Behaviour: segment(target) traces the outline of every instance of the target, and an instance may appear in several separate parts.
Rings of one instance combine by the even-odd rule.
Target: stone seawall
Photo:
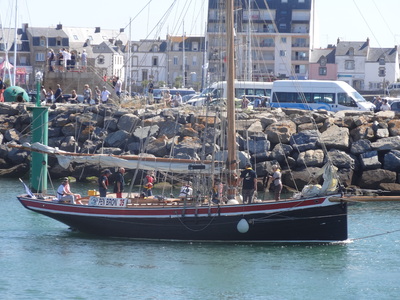
[[[323,111],[316,112],[288,109],[266,109],[249,111],[237,110],[237,142],[241,169],[248,160],[252,162],[259,178],[267,176],[273,164],[278,163],[281,167],[283,184],[290,188],[300,189],[306,184],[322,182],[322,166],[329,160],[337,167],[340,180],[345,186],[356,186],[366,189],[400,190],[398,174],[400,167],[400,118],[392,111],[379,113],[346,111],[335,113]],[[227,123],[224,114],[213,110],[207,111],[203,108],[186,107],[165,109],[153,107],[140,108],[130,107],[118,107],[114,105],[94,106],[62,104],[49,108],[49,146],[56,147],[62,150],[87,153],[128,154],[138,154],[144,151],[147,156],[201,159],[203,157],[210,158],[213,153],[218,161],[226,158],[226,139],[223,131]],[[20,104],[2,103],[0,107],[0,176],[19,177],[28,174],[30,165],[30,157],[29,152],[8,147],[7,143],[23,144],[30,141],[31,112],[26,109],[31,104]],[[82,181],[89,176],[97,176],[101,166],[72,164],[66,169],[62,168],[54,157],[49,157],[49,172],[52,179],[70,175]]]

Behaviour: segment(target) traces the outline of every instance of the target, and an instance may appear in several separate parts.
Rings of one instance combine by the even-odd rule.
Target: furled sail
[[[28,142],[22,145],[10,145],[10,147],[19,148],[25,150],[48,154],[57,157],[59,163],[63,168],[67,168],[70,163],[86,163],[98,165],[102,167],[122,167],[132,169],[155,170],[167,172],[182,173],[189,173],[216,174],[220,172],[220,167],[213,165],[212,161],[207,160],[203,161],[187,159],[165,158],[149,157],[145,157],[138,155],[120,155],[98,154],[74,153],[65,151],[38,143],[33,143],[31,146]]]

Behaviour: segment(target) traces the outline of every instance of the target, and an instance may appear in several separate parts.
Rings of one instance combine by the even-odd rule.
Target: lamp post
[[[37,107],[40,107],[41,105],[40,96],[40,92],[41,82],[43,77],[43,73],[40,71],[38,71],[35,76],[36,80],[37,87],[36,104]]]

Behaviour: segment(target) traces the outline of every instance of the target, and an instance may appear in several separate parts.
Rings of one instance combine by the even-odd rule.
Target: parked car
[[[191,99],[195,96],[197,95],[194,93],[192,94],[186,95],[182,97],[182,102],[185,103]]]
[[[400,112],[400,100],[396,100],[398,101],[394,101],[389,105],[391,106],[391,110],[396,112]]]

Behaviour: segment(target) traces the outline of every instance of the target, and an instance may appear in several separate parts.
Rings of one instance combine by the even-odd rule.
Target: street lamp
[[[37,107],[40,107],[41,105],[40,96],[40,92],[41,82],[43,77],[43,73],[40,71],[38,71],[35,76],[36,80],[37,87],[36,104]]]

